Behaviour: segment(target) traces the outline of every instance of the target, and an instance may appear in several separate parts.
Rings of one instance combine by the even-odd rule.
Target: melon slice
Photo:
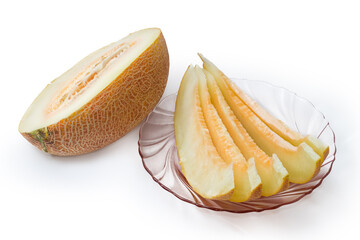
[[[256,143],[264,152],[270,156],[275,153],[279,158],[289,174],[289,181],[295,183],[304,183],[308,181],[319,172],[322,161],[322,159],[307,143],[303,142],[298,146],[294,146],[290,143],[286,141],[268,127],[230,88],[225,81],[226,76],[224,74],[220,75],[215,73],[214,77],[225,98],[235,115]],[[213,68],[209,66],[209,61],[202,57],[204,64],[204,68],[213,74]]]
[[[298,132],[291,129],[285,123],[280,120],[276,118],[263,108],[243,91],[227,77],[223,77],[224,80],[229,87],[267,126],[281,137],[295,146],[299,146],[300,144],[304,142],[308,144],[321,157],[322,161],[325,159],[329,152],[329,146],[325,145],[322,141],[315,137],[310,135],[304,136]],[[218,78],[225,75],[215,65],[208,60],[202,56],[199,56],[203,59],[205,68],[211,72],[214,76]]]
[[[19,126],[20,133],[35,146],[48,153],[62,156],[83,154],[99,149],[115,141],[135,127],[155,106],[160,99],[166,86],[169,68],[169,58],[165,40],[160,29],[153,28],[143,30],[133,33],[122,39],[98,50],[86,57],[69,70],[50,83],[33,102],[24,115]]]
[[[299,146],[303,142],[307,143],[322,159],[322,161],[325,159],[329,152],[329,146],[325,145],[321,140],[313,136],[309,135],[304,136],[298,132],[291,129],[283,122],[272,115],[263,108],[255,101],[251,98],[237,86],[229,78],[225,78],[228,85],[255,114],[270,128],[276,133],[290,143],[295,146]]]
[[[213,143],[206,124],[201,106],[198,88],[198,79],[194,67],[189,66],[183,77],[177,96],[175,111],[175,137],[179,160],[183,173],[188,182],[194,190],[204,198],[213,199],[221,199],[226,200],[230,199],[234,191],[234,175],[233,164],[226,163],[219,155]]]
[[[220,156],[226,163],[233,164],[233,169],[235,184],[234,192],[229,201],[237,202],[241,202],[261,197],[261,179],[257,173],[253,157],[248,162],[246,161],[239,149],[235,144],[221,120],[215,108],[211,102],[207,86],[207,81],[205,75],[199,66],[195,66],[195,71],[196,71],[199,83],[199,88],[200,100],[206,123],[212,140]]]
[[[207,79],[211,100],[228,131],[231,137],[240,150],[243,155],[246,159],[250,159],[254,158],[257,171],[261,179],[262,185],[262,196],[268,196],[273,195],[288,188],[289,182],[289,176],[287,171],[284,167],[281,162],[274,153],[271,158],[259,148],[236,117],[224,98],[212,75],[204,69]]]

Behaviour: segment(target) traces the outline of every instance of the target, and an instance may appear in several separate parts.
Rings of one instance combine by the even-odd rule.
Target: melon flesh
[[[194,67],[190,66],[185,73],[181,82],[176,102],[175,115],[175,138],[182,172],[193,189],[204,198],[213,199],[222,199],[227,200],[233,195],[234,187],[234,175],[233,164],[226,163],[219,155],[213,143],[206,124],[201,106],[198,86],[198,79]]]
[[[284,167],[281,162],[274,153],[271,158],[259,148],[236,117],[230,108],[216,83],[213,77],[208,71],[204,70],[207,78],[209,90],[211,97],[211,101],[214,105],[222,121],[226,127],[231,137],[246,159],[254,159],[255,161],[257,171],[261,179],[262,185],[262,196],[268,196],[273,195],[287,188],[289,183],[289,176],[287,171]]]
[[[169,66],[168,54],[166,44],[160,29],[154,28],[143,30],[133,33],[122,39],[98,50],[86,57],[69,70],[53,81],[43,90],[30,106],[20,122],[19,129],[23,136],[40,149],[56,155],[77,155],[93,151],[103,147],[123,136],[141,121],[153,108],[160,98],[166,85]]]
[[[310,135],[304,136],[298,132],[291,129],[283,122],[275,117],[263,108],[243,91],[227,77],[223,77],[224,80],[229,87],[266,125],[273,131],[281,137],[295,146],[299,146],[303,143],[307,143],[321,158],[322,162],[325,159],[329,152],[329,146],[325,145],[322,141],[317,138]],[[205,58],[203,58],[205,67],[207,69],[216,77],[220,77],[224,75],[215,65]]]
[[[212,66],[213,64],[202,56],[202,60],[204,61],[204,68],[210,72],[214,77],[221,91],[230,107],[238,119],[258,146],[267,154],[270,156],[275,153],[279,158],[289,174],[289,181],[295,183],[304,183],[308,181],[319,172],[322,161],[322,159],[307,143],[303,142],[298,146],[294,146],[290,143],[286,141],[268,127],[230,88],[226,83],[225,78],[228,78],[223,74],[218,74]]]
[[[248,163],[234,142],[220,118],[215,108],[211,102],[207,86],[207,81],[204,73],[200,67],[196,65],[195,69],[199,83],[200,100],[206,123],[212,140],[219,154],[226,163],[233,164],[235,186],[233,194],[230,199],[230,201],[237,202],[241,202],[261,197],[261,180],[256,170],[254,159],[250,158]]]

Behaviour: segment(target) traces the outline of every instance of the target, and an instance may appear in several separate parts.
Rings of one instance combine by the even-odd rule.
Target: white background
[[[232,237],[239,239],[327,239],[355,239],[359,224],[359,145],[359,126],[360,37],[359,33],[360,9],[356,1],[155,1],[41,1],[2,1],[0,5],[1,116],[0,161],[0,239],[132,239],[139,236],[148,239],[191,239],[197,237],[213,239]],[[310,100],[326,116],[335,132],[338,151],[332,172],[318,189],[298,202],[275,210],[260,213],[236,214],[210,211],[182,202],[158,186],[143,168],[137,149],[138,128],[113,144],[99,151],[78,157],[66,158],[53,157],[37,150],[18,133],[17,127],[23,113],[40,91],[51,81],[89,53],[134,31],[149,27],[161,27],[167,41],[171,63],[168,83],[164,96],[177,91],[182,75],[189,64],[200,63],[196,53],[201,52],[215,63],[230,77],[263,80],[285,87]]]

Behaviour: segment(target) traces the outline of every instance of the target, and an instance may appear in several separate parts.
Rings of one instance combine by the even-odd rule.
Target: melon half
[[[167,81],[169,69],[169,56],[165,40],[160,29],[152,28],[135,32],[120,40],[102,48],[90,54],[66,72],[47,85],[26,111],[19,125],[19,131],[27,140],[40,149],[54,155],[66,156],[83,154],[97,150],[119,139],[142,121],[155,106],[163,94]]]

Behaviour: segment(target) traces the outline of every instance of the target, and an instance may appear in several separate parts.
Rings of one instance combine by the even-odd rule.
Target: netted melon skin
[[[129,132],[136,126],[149,114],[159,101],[165,89],[168,77],[169,69],[169,57],[165,39],[161,33],[155,42],[133,62],[110,84],[89,102],[80,109],[69,116],[55,124],[50,125],[45,129],[40,129],[41,142],[38,137],[34,137],[34,133],[21,133],[27,140],[38,148],[53,155],[66,156],[79,155],[95,151],[114,142]]]

